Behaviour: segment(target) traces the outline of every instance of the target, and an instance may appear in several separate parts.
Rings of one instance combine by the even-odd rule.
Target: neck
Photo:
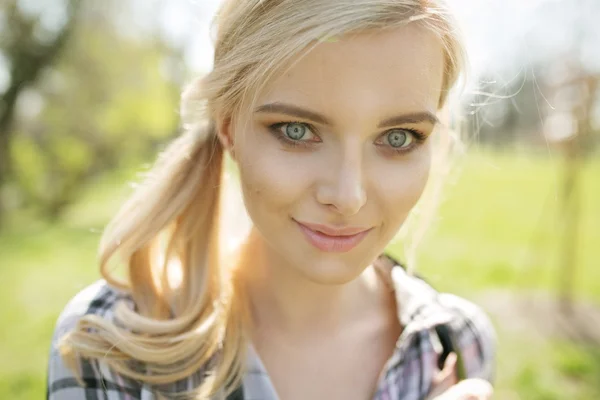
[[[244,246],[240,263],[239,276],[249,301],[254,330],[258,332],[266,330],[295,335],[309,336],[338,331],[340,328],[361,320],[375,308],[382,306],[382,285],[373,268],[369,267],[356,279],[350,282],[336,285],[322,284],[311,281],[301,274],[298,270],[281,258],[279,254],[267,244],[259,233],[253,228]]]

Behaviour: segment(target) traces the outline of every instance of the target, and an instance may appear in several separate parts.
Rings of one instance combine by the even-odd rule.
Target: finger
[[[451,387],[458,382],[456,377],[455,370],[456,365],[457,361],[457,357],[455,353],[450,353],[446,359],[442,370],[438,370],[434,376],[432,380],[432,387],[429,394],[430,397],[434,397],[440,395]]]
[[[458,358],[456,354],[457,353],[451,352],[447,357],[445,361],[444,366],[441,372],[444,374],[452,374],[455,370]]]
[[[438,371],[434,377],[433,382],[438,383],[445,381],[454,376],[455,369],[457,361],[457,355],[454,353],[450,353],[447,357],[445,361],[443,369]]]

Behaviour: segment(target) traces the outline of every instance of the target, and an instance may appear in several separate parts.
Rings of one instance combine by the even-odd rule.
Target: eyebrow
[[[379,124],[377,128],[382,128],[410,123],[411,124],[415,124],[423,122],[428,122],[433,125],[439,124],[439,120],[435,114],[431,112],[427,111],[422,111],[420,112],[415,112],[403,114],[391,117],[386,119]]]
[[[325,125],[332,125],[328,118],[316,112],[304,109],[294,105],[277,102],[258,106],[255,110],[255,112],[260,113],[274,113],[285,114],[303,119],[307,119],[320,124]]]
[[[275,102],[258,106],[255,110],[256,113],[276,113],[290,115],[298,118],[307,119],[319,124],[326,125],[332,125],[331,121],[323,115],[297,106],[280,102]],[[428,122],[435,126],[440,121],[433,112],[425,111],[421,111],[402,114],[387,118],[378,124],[378,128],[382,128],[406,124],[414,124],[424,122]]]

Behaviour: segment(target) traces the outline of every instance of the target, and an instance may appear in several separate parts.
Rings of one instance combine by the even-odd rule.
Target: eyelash
[[[316,135],[318,131],[314,126],[308,123],[297,121],[287,121],[273,124],[268,126],[268,129],[273,133],[276,138],[284,144],[293,148],[311,148],[316,143],[321,142],[312,141],[294,140],[289,138],[286,134],[282,132],[280,128],[289,124],[300,124],[304,126]],[[394,154],[406,154],[422,144],[427,138],[429,136],[420,131],[412,128],[393,128],[382,133],[379,137],[383,137],[388,134],[393,130],[397,130],[397,129],[410,132],[413,137],[414,142],[407,147],[397,148],[387,145],[377,145],[381,147],[387,147],[384,151],[388,151]]]
[[[287,135],[280,130],[280,128],[286,125],[291,124],[301,124],[305,126],[312,132],[316,134],[317,132],[316,128],[310,124],[298,121],[287,121],[273,124],[268,126],[269,130],[274,134],[277,139],[286,145],[290,146],[294,148],[310,148],[315,142],[290,139]]]

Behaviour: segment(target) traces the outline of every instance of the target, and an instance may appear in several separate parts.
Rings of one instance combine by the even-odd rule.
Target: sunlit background
[[[463,26],[471,63],[467,86],[455,105],[468,145],[449,178],[439,213],[419,249],[419,272],[438,289],[455,292],[482,305],[491,314],[499,334],[497,399],[600,399],[600,108],[598,83],[600,79],[600,0],[449,0]],[[49,342],[59,311],[77,291],[99,278],[95,252],[102,229],[131,189],[129,183],[135,181],[178,130],[177,112],[180,89],[193,77],[211,68],[212,55],[210,22],[219,2],[215,0],[1,0],[0,5],[0,284],[0,399],[43,399]]]

